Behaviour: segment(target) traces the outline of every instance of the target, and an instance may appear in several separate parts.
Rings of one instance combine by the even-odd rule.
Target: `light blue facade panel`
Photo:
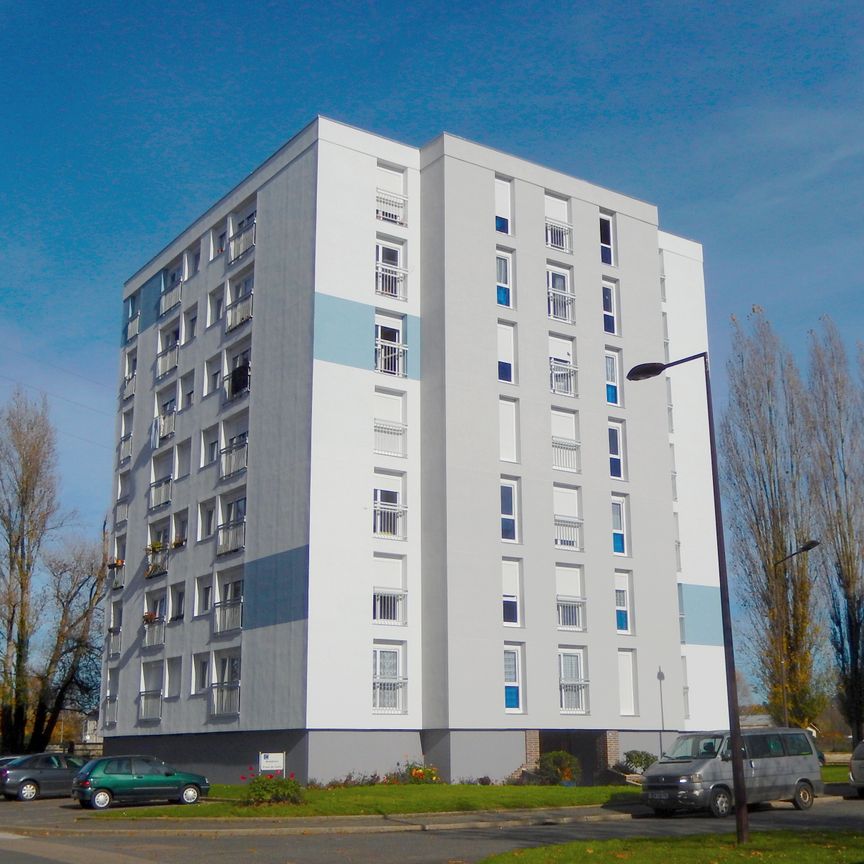
[[[421,319],[416,316],[407,315],[405,321],[405,341],[408,346],[407,357],[407,377],[411,379],[419,380],[421,376]]]
[[[719,587],[684,584],[679,584],[679,601],[683,618],[682,636],[685,644],[717,646],[723,646],[722,618]]]

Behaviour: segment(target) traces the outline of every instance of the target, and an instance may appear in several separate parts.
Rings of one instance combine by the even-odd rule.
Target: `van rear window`
[[[745,737],[746,748],[750,758],[764,758],[779,757],[784,755],[782,742],[779,734],[758,734],[754,735],[749,735]]]

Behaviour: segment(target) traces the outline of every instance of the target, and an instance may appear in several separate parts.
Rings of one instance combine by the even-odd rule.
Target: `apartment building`
[[[407,758],[434,763],[446,778],[505,777],[547,749],[567,747],[595,770],[635,747],[656,751],[663,731],[723,726],[727,721],[705,397],[701,369],[675,368],[664,378],[630,385],[625,372],[636,363],[695,353],[708,345],[700,245],[659,231],[656,207],[445,133],[419,150],[319,117],[148,262],[124,286],[111,589],[108,594],[101,725],[107,752],[143,750],[232,781],[263,752],[282,752],[297,777],[324,780],[354,771],[386,771]]]

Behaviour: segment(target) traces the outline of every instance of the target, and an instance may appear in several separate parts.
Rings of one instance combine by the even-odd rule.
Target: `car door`
[[[140,758],[132,758],[132,770],[135,787],[135,797],[142,800],[166,798],[172,797],[176,786],[173,776],[166,776],[166,766],[156,759]]]

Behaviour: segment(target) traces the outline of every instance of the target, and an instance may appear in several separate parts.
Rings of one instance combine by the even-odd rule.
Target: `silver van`
[[[678,810],[709,809],[714,816],[724,817],[732,812],[734,802],[730,738],[728,731],[679,734],[670,750],[644,772],[641,799],[659,815]],[[742,730],[744,749],[744,772],[748,803],[782,800],[791,801],[797,810],[806,810],[812,806],[814,796],[823,794],[824,790],[817,752],[807,732],[791,728],[754,728]]]

